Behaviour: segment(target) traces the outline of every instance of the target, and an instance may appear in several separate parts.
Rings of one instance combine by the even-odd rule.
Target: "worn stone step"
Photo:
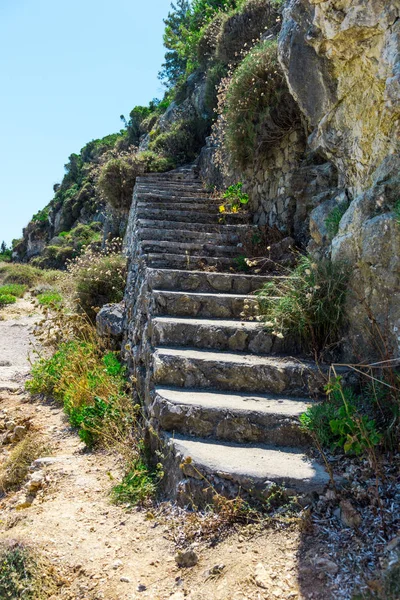
[[[161,316],[152,319],[152,345],[157,346],[170,346],[187,347],[228,351],[236,351],[257,354],[278,354],[289,353],[293,355],[299,354],[300,350],[297,345],[290,337],[280,338],[267,332],[262,323],[255,321],[248,321],[213,319],[201,319],[177,317]]]
[[[184,228],[184,224],[182,224],[182,229],[169,229],[162,227],[155,228],[146,227],[142,228],[139,224],[138,231],[138,236],[140,240],[167,240],[177,242],[189,242],[193,241],[204,244],[216,243],[219,245],[224,244],[229,245],[238,244],[242,238],[242,236],[234,231],[225,233],[210,232],[204,231],[188,230]],[[240,252],[238,248],[237,253]]]
[[[274,445],[284,445],[290,447],[300,447],[309,446],[310,438],[300,427],[299,417],[312,403],[302,398],[277,397],[270,395],[257,395],[208,392],[201,390],[186,390],[158,387],[155,391],[154,399],[150,410],[159,427],[166,431],[243,443],[250,442],[259,442]]]
[[[138,201],[137,207],[139,211],[143,208],[150,209],[165,211],[183,211],[195,213],[199,211],[205,212],[209,214],[214,215],[214,219],[218,215],[219,218],[219,210],[217,205],[207,204],[203,201],[199,202],[186,202],[181,203],[178,199],[176,202],[165,202],[161,201],[157,202],[146,202]]]
[[[247,295],[238,295],[219,293],[193,292],[188,292],[161,290],[153,290],[154,311],[156,315],[201,317],[212,318],[243,318],[243,320],[248,320],[252,318],[257,314],[258,308],[258,303],[255,297]]]
[[[167,386],[211,389],[220,390],[285,394],[294,396],[321,397],[324,392],[324,386],[327,381],[326,373],[313,362],[302,361],[287,357],[256,356],[247,354],[212,351],[182,348],[157,348],[153,358],[155,382],[160,385]]]
[[[189,242],[188,243],[176,241],[176,242],[168,240],[156,240],[146,239],[141,242],[142,252],[149,253],[154,253],[158,252],[163,253],[168,252],[176,254],[187,254],[191,256],[217,256],[236,257],[240,255],[240,249],[235,245],[218,245],[212,242],[201,243]]]
[[[213,205],[219,207],[220,203],[217,199],[204,195],[199,195],[198,192],[191,194],[182,191],[175,193],[171,193],[141,192],[137,194],[138,202],[155,203],[163,203],[168,205],[172,204],[181,203],[189,204],[194,203],[199,203],[207,207]]]
[[[185,198],[194,198],[197,196],[202,199],[206,198],[215,202],[217,202],[217,198],[212,196],[202,188],[195,186],[168,186],[162,187],[158,185],[147,185],[141,184],[135,187],[137,197],[141,197],[166,198],[177,198],[181,197]]]
[[[228,235],[235,234],[241,236],[247,232],[249,225],[247,224],[204,223],[190,222],[168,221],[168,220],[161,222],[157,220],[139,218],[137,222],[139,228],[143,230],[146,228],[161,230],[180,230],[185,232],[198,233],[202,232],[212,234],[224,234]]]
[[[184,271],[176,269],[153,269],[148,270],[148,280],[149,284],[152,289],[166,290],[174,290],[202,292],[217,292],[237,294],[249,294],[258,290],[266,283],[272,280],[276,279],[280,280],[285,278],[278,276],[271,276],[249,275],[238,273],[210,272],[198,270],[199,271]]]
[[[191,173],[174,173],[170,172],[168,173],[156,174],[156,173],[141,175],[136,178],[136,183],[140,184],[148,182],[160,184],[160,188],[170,183],[177,184],[175,183],[190,184],[194,183],[201,186],[203,182],[197,177]]]
[[[170,269],[189,270],[205,268],[215,268],[220,271],[227,270],[237,267],[235,259],[223,257],[199,256],[194,256],[178,254],[149,253],[142,256],[147,266],[159,269]]]
[[[307,457],[302,451],[285,447],[272,447],[261,444],[242,444],[210,440],[179,435],[165,434],[170,450],[167,454],[165,470],[168,474],[167,490],[172,497],[177,499],[180,504],[192,504],[203,505],[210,501],[216,489],[220,494],[232,499],[239,495],[256,498],[266,498],[270,493],[271,484],[279,485],[298,493],[322,492],[329,482],[329,476],[320,463]]]
[[[166,221],[175,221],[184,222],[188,221],[191,223],[195,222],[200,223],[212,223],[218,225],[220,216],[218,212],[211,212],[198,209],[194,210],[177,210],[176,208],[168,210],[168,209],[152,206],[145,203],[138,203],[137,216],[140,219],[148,219]],[[245,213],[237,213],[235,214],[228,214],[224,216],[225,222],[234,224],[245,223],[248,221],[248,215]]]

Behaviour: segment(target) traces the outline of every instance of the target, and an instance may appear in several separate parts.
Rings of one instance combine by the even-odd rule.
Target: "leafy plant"
[[[118,504],[124,504],[130,506],[141,504],[155,496],[158,483],[163,476],[161,464],[155,469],[150,467],[144,456],[144,450],[142,447],[140,455],[128,466],[128,469],[121,482],[113,487],[112,494],[113,501]]]
[[[80,436],[87,446],[91,447],[99,443],[115,443],[122,440],[134,422],[134,409],[127,395],[123,369],[116,357],[110,353],[102,354],[92,335],[90,340],[84,341],[73,340],[60,344],[59,349],[49,358],[41,358],[32,366],[32,378],[25,386],[34,394],[42,393],[62,402],[64,409],[70,420],[72,426],[77,428]]]
[[[60,273],[50,270],[44,270],[27,264],[13,263],[11,264],[6,264],[0,265],[0,277],[2,284],[18,284],[23,285],[29,288],[40,282],[54,283],[57,279]]]
[[[287,273],[287,277],[281,278],[268,282],[258,294],[260,312],[263,316],[267,327],[276,335],[283,337],[289,335],[294,337],[306,350],[315,352],[320,355],[325,349],[339,342],[344,318],[344,304],[346,297],[349,272],[345,264],[338,262],[334,263],[328,260],[314,261],[311,257],[301,256],[296,267]]]
[[[11,261],[12,257],[12,248],[8,248],[4,240],[1,244],[0,249],[0,261],[9,262]]]
[[[224,204],[220,205],[219,209],[220,213],[231,212],[236,213],[242,208],[248,204],[249,200],[249,195],[242,192],[243,182],[237,182],[239,183],[229,186],[223,195],[225,202]]]
[[[326,388],[328,397],[325,402],[310,407],[299,419],[305,429],[314,434],[321,446],[326,446],[332,449],[339,448],[350,454],[360,455],[380,444],[383,435],[378,431],[376,421],[370,415],[366,414],[365,399],[358,395],[350,388],[343,386],[341,377],[336,377],[331,379]]]
[[[14,296],[19,298],[23,296],[25,294],[26,290],[27,289],[25,285],[21,284],[6,284],[0,286],[0,295],[6,294],[10,294]]]
[[[49,214],[49,210],[46,206],[46,208],[41,210],[34,214],[32,218],[32,222],[43,223],[47,222],[48,220]]]
[[[13,295],[4,293],[0,293],[0,306],[3,306],[15,303],[16,301],[16,297]]]

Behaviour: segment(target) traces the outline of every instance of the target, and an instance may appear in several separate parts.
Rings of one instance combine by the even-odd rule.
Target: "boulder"
[[[96,323],[97,333],[102,337],[110,338],[111,341],[116,345],[122,341],[123,333],[124,309],[124,303],[120,303],[116,304],[105,304],[98,313],[96,319]]]

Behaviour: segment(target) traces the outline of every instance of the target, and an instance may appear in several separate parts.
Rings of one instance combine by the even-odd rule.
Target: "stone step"
[[[218,245],[212,242],[200,243],[192,242],[188,243],[176,241],[164,240],[158,240],[146,239],[141,241],[141,250],[145,253],[154,253],[158,252],[162,253],[187,254],[190,256],[215,256],[236,257],[240,255],[240,249],[235,245]]]
[[[205,223],[219,224],[219,213],[213,213],[198,209],[196,211],[190,210],[177,210],[175,205],[174,210],[152,206],[141,202],[137,209],[137,217],[140,219],[149,219],[161,221],[171,221]],[[248,220],[248,215],[245,213],[237,213],[235,214],[228,214],[224,216],[225,222],[235,224],[246,223]]]
[[[262,499],[269,496],[271,484],[283,486],[295,493],[322,492],[329,482],[329,476],[321,464],[307,457],[302,451],[284,447],[272,447],[261,444],[241,444],[230,442],[220,442],[199,438],[191,438],[187,436],[166,434],[165,438],[170,449],[167,455],[165,470],[168,474],[168,487],[167,492],[181,504],[203,505],[211,501],[215,491],[229,498],[234,498],[240,495],[247,497]]]
[[[148,283],[152,289],[203,292],[217,292],[237,294],[248,294],[261,289],[264,284],[272,280],[281,279],[285,277],[275,276],[271,276],[249,275],[238,273],[210,272],[198,270],[199,271],[184,271],[176,269],[154,269],[149,269],[148,276]]]
[[[200,390],[186,390],[157,387],[155,391],[154,400],[151,407],[151,414],[163,430],[200,437],[205,437],[243,443],[254,442],[291,447],[302,447],[310,445],[310,438],[300,427],[299,417],[311,404],[308,400],[297,398],[278,397],[270,395],[257,395],[208,392]]]
[[[248,321],[213,319],[199,319],[178,317],[160,316],[152,319],[151,338],[153,346],[170,346],[187,347],[227,351],[235,351],[256,354],[268,354],[273,355],[287,353],[294,355],[300,354],[300,350],[295,343],[288,336],[282,339],[267,332],[263,324],[256,321]]]
[[[202,232],[212,234],[224,234],[228,235],[232,234],[241,235],[248,232],[249,224],[235,224],[213,223],[180,222],[178,221],[163,221],[161,224],[159,220],[144,219],[140,218],[137,222],[139,228],[143,229],[147,228],[161,230],[180,230],[184,232],[197,233]]]
[[[247,295],[238,295],[218,293],[194,292],[186,292],[162,290],[153,290],[153,297],[155,314],[159,316],[182,316],[199,317],[229,319],[233,318],[247,320],[251,319],[257,314],[258,308],[258,303],[255,297]]]
[[[139,194],[143,193],[147,193],[159,195],[167,195],[186,194],[189,196],[197,193],[201,196],[207,195],[209,197],[220,197],[215,194],[212,194],[208,191],[201,184],[189,183],[191,184],[177,183],[171,183],[167,185],[158,183],[145,182],[147,183],[140,183],[136,185],[136,190]]]
[[[137,205],[139,213],[143,208],[164,211],[182,211],[191,212],[193,218],[193,213],[197,213],[197,210],[214,216],[214,219],[220,215],[219,210],[217,205],[207,204],[204,202],[192,202],[182,203],[178,201],[172,202],[174,203],[161,201],[157,202],[147,201],[145,202],[139,201]]]
[[[194,204],[201,204],[203,208],[214,207],[218,208],[220,203],[214,198],[210,198],[207,196],[200,196],[194,194],[191,196],[181,192],[176,194],[157,194],[141,193],[137,195],[138,203],[145,202],[148,204],[164,204],[168,206],[179,203],[187,205]]]
[[[215,268],[221,271],[238,267],[235,259],[223,257],[197,256],[193,257],[188,254],[169,254],[152,253],[150,254],[143,254],[142,258],[143,258],[147,266],[159,269],[170,269],[189,270],[205,268]]]
[[[182,229],[171,229],[156,227],[151,228],[147,227],[142,228],[139,224],[138,231],[138,236],[140,240],[167,240],[177,242],[186,242],[195,241],[204,244],[217,243],[218,245],[223,244],[231,245],[240,243],[242,236],[234,231],[223,233],[198,231],[185,229],[184,224],[182,224]],[[240,252],[239,248],[236,253]]]
[[[256,356],[247,354],[233,353],[182,348],[157,348],[153,355],[154,377],[156,384],[164,386],[198,388],[233,391],[255,392],[319,398],[323,395],[327,377],[325,372],[312,362],[302,361],[287,357]]]
[[[136,183],[140,184],[148,182],[152,182],[160,184],[160,188],[171,183],[193,184],[194,183],[200,186],[203,185],[201,180],[197,177],[192,174],[188,173],[174,173],[170,172],[168,173],[164,173],[156,174],[156,173],[141,175],[136,178]]]

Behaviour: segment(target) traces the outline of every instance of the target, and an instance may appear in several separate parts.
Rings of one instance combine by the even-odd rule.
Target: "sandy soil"
[[[171,535],[171,519],[165,517],[168,506],[160,514],[154,509],[129,511],[111,504],[109,492],[121,472],[119,458],[112,454],[86,451],[76,434],[70,427],[60,407],[52,402],[35,400],[22,390],[29,370],[28,355],[30,349],[29,342],[35,322],[40,318],[29,300],[20,300],[15,306],[2,310],[0,328],[0,416],[18,422],[27,419],[47,437],[51,452],[46,465],[39,462],[38,470],[45,474],[45,483],[30,507],[17,509],[23,490],[0,498],[0,539],[21,539],[35,544],[63,576],[63,584],[54,598],[124,600],[145,599],[234,600],[315,599],[328,600],[335,597],[326,580],[324,570],[314,568],[315,558],[324,556],[323,550],[298,530],[277,527],[250,532],[247,528],[238,529],[218,544],[201,543],[194,548],[200,560],[193,568],[179,569],[174,558],[176,548]],[[5,460],[10,445],[0,447],[0,460]]]

